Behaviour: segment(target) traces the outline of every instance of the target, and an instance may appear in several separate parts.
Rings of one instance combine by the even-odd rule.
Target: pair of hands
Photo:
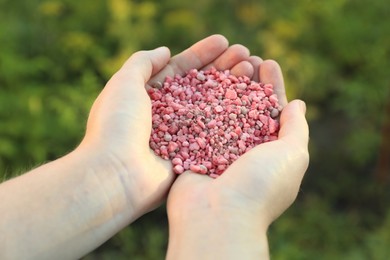
[[[287,103],[281,71],[277,63],[249,55],[249,51],[241,45],[229,46],[227,40],[218,34],[202,40],[183,52],[171,58],[168,49],[164,47],[149,51],[136,52],[111,79],[96,100],[91,110],[85,137],[78,148],[65,156],[36,168],[23,175],[0,184],[0,213],[0,259],[77,259],[98,246],[137,218],[158,206],[168,197],[167,207],[170,232],[167,259],[256,259],[268,257],[266,233],[269,224],[276,218],[294,201],[308,163],[308,128],[304,115],[306,110],[302,101],[294,101]],[[220,70],[229,69],[236,75],[246,75],[257,81],[273,84],[284,108],[280,119],[281,127],[278,140],[257,146],[239,158],[217,179],[186,172],[177,177],[173,173],[171,163],[156,156],[148,146],[151,129],[151,102],[145,89],[157,81],[163,81],[167,75],[182,74],[191,68],[204,69],[211,66]]]
[[[229,46],[228,41],[223,36],[214,35],[200,41],[181,53],[171,58],[168,48],[161,47],[151,51],[141,51],[132,55],[123,66],[110,80],[93,105],[88,122],[86,134],[80,147],[102,151],[107,158],[112,158],[113,168],[126,173],[130,186],[126,187],[126,195],[135,212],[134,219],[152,210],[164,201],[169,191],[167,208],[170,226],[178,223],[185,224],[183,218],[191,221],[197,216],[204,218],[211,218],[217,214],[232,216],[265,229],[295,200],[301,181],[308,165],[308,128],[305,118],[305,104],[298,100],[287,103],[282,74],[278,64],[271,60],[264,61],[259,57],[251,56],[246,48],[240,45]],[[213,66],[220,70],[230,69],[233,74],[249,76],[252,80],[273,84],[281,104],[284,108],[280,119],[281,127],[278,140],[259,145],[238,159],[217,179],[186,172],[177,177],[173,174],[171,163],[156,156],[149,147],[149,140],[151,128],[151,102],[145,89],[157,81],[163,82],[166,75],[183,74],[191,68],[204,69]]]

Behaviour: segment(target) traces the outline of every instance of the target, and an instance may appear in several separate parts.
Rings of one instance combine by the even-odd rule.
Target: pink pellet
[[[190,165],[190,170],[196,173],[200,173],[201,169],[200,166],[193,164]]]
[[[217,159],[218,164],[228,164],[229,163],[227,159],[222,156],[219,156]]]
[[[275,133],[278,129],[279,127],[279,123],[275,120],[271,118],[269,118],[269,130],[270,134],[271,134]]]
[[[226,169],[230,165],[243,154],[261,143],[277,140],[279,127],[278,117],[281,110],[277,97],[271,84],[265,84],[252,81],[247,76],[237,77],[231,74],[229,70],[221,71],[212,68],[206,71],[190,70],[186,75],[176,75],[172,77],[166,77],[164,83],[155,88],[148,89],[148,93],[152,102],[152,130],[150,138],[150,146],[156,154],[164,159],[171,160],[173,167],[173,172],[180,174],[187,170],[200,174],[206,174],[213,178],[220,176]]]
[[[256,119],[258,114],[257,110],[250,110],[248,114],[249,118],[251,118]]]
[[[179,144],[178,144],[175,142],[169,142],[168,146],[168,150],[170,153],[175,151],[175,150],[179,148]]]
[[[163,123],[159,125],[158,128],[160,130],[164,132],[165,132],[170,128],[168,126]]]
[[[205,139],[201,138],[196,138],[196,140],[200,148],[203,149],[206,147],[206,143]]]
[[[209,176],[212,178],[216,179],[217,178],[220,176],[219,174],[211,173]]]
[[[236,85],[237,89],[244,90],[247,88],[247,84],[243,82],[244,83],[240,83]]]
[[[265,115],[259,115],[259,118],[261,122],[265,125],[268,125],[268,119],[270,118]]]
[[[270,116],[273,118],[276,118],[279,114],[279,110],[274,108],[271,110]]]
[[[181,155],[184,159],[188,159],[190,157],[189,153],[185,151],[181,151],[180,153]]]
[[[237,94],[235,90],[227,89],[225,94],[225,98],[229,99],[234,100],[237,98]]]
[[[207,161],[203,161],[203,162],[202,166],[203,164],[206,168],[206,172],[207,170],[208,169],[212,169],[213,168],[213,164],[211,162]]]
[[[270,84],[265,84],[264,87],[264,92],[266,95],[267,96],[271,96],[273,93],[273,86]]]
[[[222,106],[219,105],[214,108],[215,112],[219,113],[223,111],[224,110]]]
[[[196,150],[197,152],[200,148],[199,144],[196,142],[192,143],[191,143],[189,147],[189,148],[191,151]]]
[[[207,127],[211,129],[212,128],[213,128],[217,125],[217,121],[213,119],[207,124]]]
[[[173,158],[172,160],[172,164],[175,165],[182,165],[183,163],[183,161],[179,158],[175,157],[177,158]]]
[[[164,140],[168,142],[172,140],[172,136],[168,133],[164,135]]]
[[[178,174],[180,174],[184,172],[184,169],[182,165],[176,165],[173,167],[173,171]]]
[[[199,165],[199,169],[200,169],[199,173],[202,174],[206,174],[208,171],[207,167],[203,165]]]

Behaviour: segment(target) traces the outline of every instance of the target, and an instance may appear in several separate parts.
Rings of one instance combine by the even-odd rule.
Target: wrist
[[[165,198],[168,191],[174,179],[174,175],[170,170],[170,162],[157,159],[149,148],[144,151],[133,152],[129,149],[122,150],[102,144],[90,142],[83,142],[73,153],[81,154],[83,156],[88,157],[88,169],[95,174],[98,179],[102,181],[101,187],[109,193],[114,192],[118,195],[117,200],[113,201],[111,206],[115,213],[120,213],[126,217],[126,225],[160,205]]]
[[[216,207],[197,209],[190,207],[182,207],[175,211],[168,206],[169,232],[169,243],[167,255],[167,259],[265,259],[269,258],[267,237],[266,234],[268,226],[250,213],[229,209]]]
[[[119,229],[124,227],[137,218],[142,215],[139,203],[135,200],[137,191],[131,188],[132,184],[131,175],[136,173],[130,172],[127,167],[119,161],[120,159],[106,151],[104,148],[87,145],[83,144],[77,148],[65,157],[73,161],[79,161],[91,182],[90,187],[100,192],[107,208],[110,208],[111,212],[113,218],[118,218]]]
[[[32,253],[33,258],[50,259],[60,251],[63,258],[76,259],[100,245],[140,215],[140,210],[133,201],[129,199],[132,195],[127,187],[131,185],[131,178],[125,178],[123,170],[118,169],[118,165],[112,163],[110,156],[104,156],[99,149],[92,149],[85,146],[80,147],[63,157],[34,169],[27,173],[3,184],[0,190],[0,194],[4,199],[0,206],[0,211],[8,212],[0,222],[0,228],[8,239],[5,252],[14,258],[27,258],[26,253]],[[7,225],[15,228],[7,231]],[[13,196],[3,196],[11,192]]]

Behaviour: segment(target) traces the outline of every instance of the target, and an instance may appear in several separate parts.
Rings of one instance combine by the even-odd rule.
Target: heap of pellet
[[[277,95],[273,91],[273,86],[269,84],[258,83],[245,76],[237,77],[231,74],[229,70],[221,71],[212,68],[205,71],[191,70],[183,76],[166,77],[164,84],[157,84],[148,90],[152,103],[152,131],[150,139],[150,147],[159,156],[172,162],[174,172],[180,174],[187,170],[202,174],[207,174],[214,178],[222,174],[226,169],[230,165],[243,154],[259,144],[277,139],[279,124],[277,118],[281,109],[278,103]]]

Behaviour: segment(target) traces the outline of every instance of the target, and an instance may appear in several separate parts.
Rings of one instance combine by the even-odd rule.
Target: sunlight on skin
[[[244,75],[252,77],[253,72],[253,68],[247,60],[249,57],[249,52],[247,48],[241,45],[236,44],[229,47],[226,38],[220,35],[213,35],[200,41],[192,46],[188,49],[173,57],[169,62],[167,66],[149,80],[148,85],[152,85],[157,82],[163,82],[168,75],[172,77],[176,74],[183,75],[191,69],[203,70],[211,67],[215,67],[218,70],[230,69],[239,75]]]
[[[132,55],[118,72],[114,74],[93,104],[89,115],[85,137],[76,149],[63,157],[34,169],[29,172],[0,185],[0,193],[4,199],[0,205],[0,211],[7,212],[6,218],[0,218],[0,231],[7,239],[7,244],[0,243],[0,258],[13,258],[24,259],[32,256],[38,259],[52,259],[58,256],[65,258],[79,258],[103,243],[117,232],[144,214],[152,210],[165,200],[175,178],[170,163],[156,156],[150,149],[148,144],[151,130],[151,102],[145,88],[148,82],[155,80],[162,80],[168,75],[172,76],[193,68],[201,69],[211,65],[221,69],[231,69],[236,72],[252,76],[253,70],[248,62],[249,52],[245,47],[238,45],[229,46],[228,41],[222,35],[213,35],[197,43],[171,59],[169,49],[164,47],[149,51],[140,51]],[[13,196],[5,196],[12,192]]]
[[[268,227],[295,199],[304,174],[308,166],[308,127],[304,115],[306,110],[303,101],[293,101],[287,104],[282,72],[278,64],[272,60],[263,61],[260,57],[250,56],[247,62],[253,66],[252,79],[265,83],[271,83],[284,109],[280,119],[281,127],[278,140],[259,145],[243,155],[238,159],[217,179],[187,171],[178,176],[169,193],[167,208],[170,227],[170,237],[167,259],[179,259],[192,256],[188,259],[196,259],[195,252],[204,251],[213,252],[208,255],[209,259],[223,256],[233,260],[240,256],[248,259],[269,258],[266,231]],[[193,235],[190,239],[185,239],[189,234]],[[218,247],[211,246],[218,243]],[[201,239],[198,243],[192,243]]]

